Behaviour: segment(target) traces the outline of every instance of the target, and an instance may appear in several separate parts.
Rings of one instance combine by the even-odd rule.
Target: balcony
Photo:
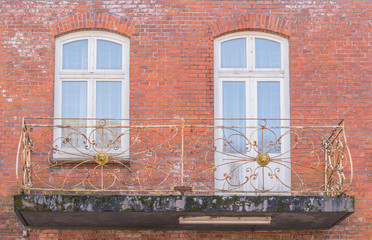
[[[329,229],[354,212],[354,197],[346,196],[351,186],[353,173],[351,154],[347,144],[343,121],[327,119],[97,119],[38,119],[24,119],[18,150],[16,167],[17,179],[23,194],[14,196],[15,211],[26,226],[40,228],[91,228],[231,230],[284,230]]]

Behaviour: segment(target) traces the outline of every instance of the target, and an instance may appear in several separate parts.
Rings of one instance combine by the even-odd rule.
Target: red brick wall
[[[131,38],[130,66],[131,117],[213,117],[213,38],[227,33],[248,30],[266,31],[288,37],[290,45],[290,71],[291,117],[325,117],[342,116],[346,118],[347,135],[354,162],[354,182],[351,194],[356,196],[356,213],[329,231],[249,233],[244,232],[118,231],[84,231],[30,230],[30,239],[51,239],[59,237],[63,239],[95,238],[100,239],[162,239],[166,238],[215,239],[221,238],[246,239],[369,239],[372,234],[371,224],[372,208],[371,178],[372,172],[370,139],[371,141],[371,75],[372,41],[371,29],[372,3],[368,0],[362,1],[170,1],[0,1],[0,239],[19,239],[22,234],[22,225],[13,212],[12,195],[19,192],[15,177],[15,159],[22,117],[53,117],[54,57],[54,37],[70,31],[90,29],[105,29],[123,34]]]

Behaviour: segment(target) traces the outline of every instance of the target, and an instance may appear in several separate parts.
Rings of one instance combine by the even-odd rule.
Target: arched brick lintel
[[[81,30],[103,29],[119,33],[128,37],[132,37],[132,32],[135,24],[134,21],[129,20],[121,17],[109,14],[91,13],[81,13],[67,16],[56,20],[51,23],[52,31],[55,37],[72,31]]]
[[[223,35],[233,32],[249,30],[251,31],[253,30],[269,32],[275,33],[287,38],[290,38],[292,30],[292,22],[283,18],[275,16],[263,14],[239,14],[220,18],[209,24],[209,27],[212,33],[213,39]]]

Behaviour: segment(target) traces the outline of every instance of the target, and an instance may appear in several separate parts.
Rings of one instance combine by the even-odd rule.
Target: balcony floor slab
[[[215,195],[209,196],[182,196],[170,195],[164,196],[112,195],[14,195],[14,207],[16,213],[26,227],[35,228],[64,229],[140,229],[163,230],[177,230],[240,231],[306,230],[315,230],[330,229],[354,212],[354,197],[350,196],[333,197],[325,196],[222,196]],[[199,216],[224,217],[271,217],[271,223],[266,225],[254,224],[204,224],[200,225],[192,224],[179,224],[179,217],[197,217]]]

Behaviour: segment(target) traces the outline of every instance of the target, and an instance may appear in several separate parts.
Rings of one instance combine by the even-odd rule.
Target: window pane
[[[84,81],[78,82],[70,82],[64,81],[62,84],[62,118],[87,118],[87,82],[82,82]]]
[[[257,103],[258,119],[266,119],[273,118],[280,119],[280,82],[257,82],[257,97],[258,95]],[[258,136],[259,152],[280,153],[279,145],[277,141],[280,136],[280,120],[271,120],[261,121],[259,120],[258,124],[266,125],[267,129],[260,129],[258,132]]]
[[[117,149],[120,148],[120,142],[123,139],[117,139],[120,134],[120,128],[114,128],[120,126],[120,120],[111,120],[114,119],[121,119],[121,82],[102,82],[97,82],[96,99],[96,114],[97,118],[101,119],[105,119],[105,125],[103,129],[97,129],[96,134],[97,132],[96,140],[98,148],[103,148],[109,150],[115,148]],[[101,124],[103,123],[98,120],[97,124]]]
[[[224,68],[246,68],[246,39],[244,38],[239,38],[241,39],[237,39],[226,41],[221,43],[221,67]]]
[[[62,68],[65,69],[87,69],[88,61],[88,40],[78,40],[80,41],[76,41],[68,43],[63,45],[63,59]]]
[[[97,43],[97,69],[122,69],[122,46],[123,45],[112,42],[103,40],[98,40]]]
[[[243,118],[239,120],[224,120],[223,122],[224,126],[238,126],[245,127],[245,120],[243,120],[246,116],[246,105],[245,86],[245,82],[223,82],[223,118]],[[230,143],[226,146],[224,146],[224,152],[238,152],[245,153],[245,128],[231,128],[229,129],[224,129],[224,139]]]
[[[96,99],[96,114],[97,118],[112,118],[121,119],[121,82],[112,82],[100,81],[97,82]]]
[[[62,118],[84,118],[82,119],[65,119],[61,122],[64,125],[72,126],[69,128],[62,128],[62,149],[68,149],[83,148],[86,144],[86,140],[84,136],[86,136],[86,127],[78,127],[81,126],[86,126],[86,122],[87,112],[87,82],[80,81],[82,82],[62,82]]]
[[[281,66],[281,56],[280,43],[273,41],[264,39],[256,38],[255,41],[255,59],[256,63],[255,64],[256,68],[280,68]]]

